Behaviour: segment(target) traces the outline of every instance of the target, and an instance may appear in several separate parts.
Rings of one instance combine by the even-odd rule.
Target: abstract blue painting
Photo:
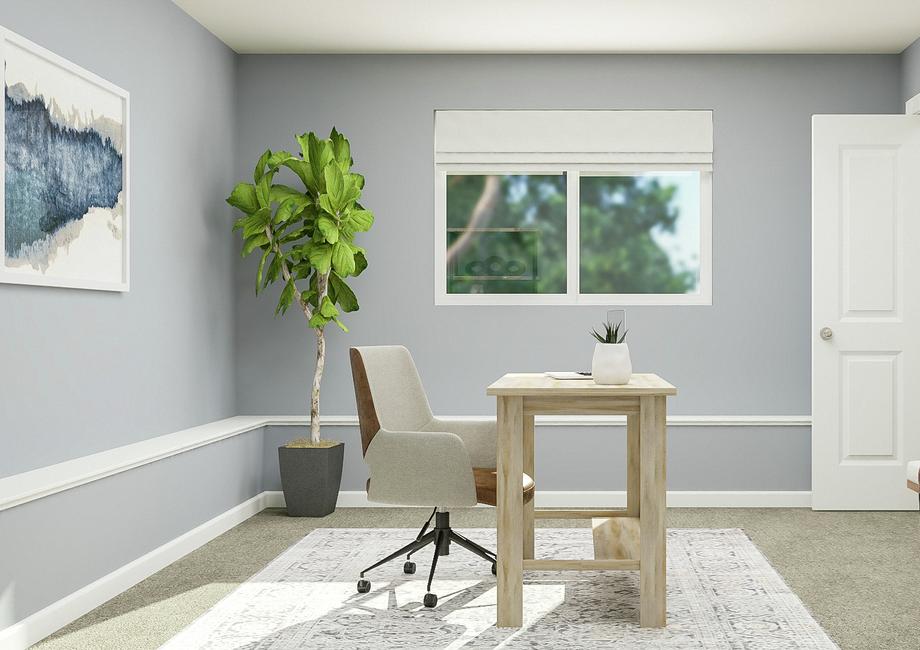
[[[2,30],[0,45],[4,74],[3,155],[4,159],[1,282],[126,291],[128,285],[127,193],[128,93],[13,33]]]

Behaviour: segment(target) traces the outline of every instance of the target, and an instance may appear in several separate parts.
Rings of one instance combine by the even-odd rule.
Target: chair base
[[[439,512],[436,507],[421,529],[415,540],[362,571],[357,586],[358,593],[368,593],[372,584],[364,577],[366,573],[405,554],[404,573],[411,574],[415,573],[415,563],[410,561],[412,554],[431,544],[435,546],[425,594],[423,602],[426,607],[434,607],[437,603],[437,596],[430,591],[439,556],[449,555],[451,543],[455,543],[474,554],[491,563],[492,573],[496,574],[497,555],[451,529],[448,512]],[[433,518],[435,522],[434,528],[428,531]]]

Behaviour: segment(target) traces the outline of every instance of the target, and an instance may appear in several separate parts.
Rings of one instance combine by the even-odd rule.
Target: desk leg
[[[535,479],[534,467],[535,463],[534,452],[534,415],[528,415],[523,417],[523,471]],[[523,529],[523,558],[528,559],[534,559],[534,499],[524,505]]]
[[[639,415],[628,415],[626,431],[627,453],[627,516],[634,517],[639,517],[640,513],[640,423]]]
[[[652,396],[640,398],[640,420],[641,434],[640,456],[641,462],[640,491],[640,627],[664,627],[666,623],[666,528],[665,523],[666,487],[666,397]]]
[[[523,618],[522,592],[523,588],[523,488],[522,483],[523,461],[523,401],[521,397],[501,396],[497,399],[497,555],[497,627],[521,627]]]

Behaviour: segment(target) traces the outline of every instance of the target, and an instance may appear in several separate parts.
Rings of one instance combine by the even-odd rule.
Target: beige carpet
[[[842,649],[869,649],[916,650],[920,645],[920,607],[916,607],[916,589],[920,579],[920,513],[820,513],[807,510],[771,509],[676,509],[668,511],[668,525],[677,528],[743,528],[831,637]],[[426,515],[412,509],[343,509],[321,520],[289,518],[276,509],[261,513],[78,620],[36,647],[47,649],[135,649],[159,647],[312,529],[354,527],[410,527],[419,525]],[[494,525],[494,511],[488,508],[453,513],[453,523],[459,527],[483,527]],[[538,522],[547,527],[587,524],[548,519]]]

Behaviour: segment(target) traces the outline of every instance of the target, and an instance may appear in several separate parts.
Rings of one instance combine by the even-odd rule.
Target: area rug
[[[432,591],[440,596],[436,609],[422,606],[431,548],[416,555],[418,572],[405,576],[399,559],[368,574],[373,586],[368,594],[357,594],[355,586],[359,571],[411,539],[415,532],[404,529],[321,529],[311,532],[162,647],[167,649],[258,650],[349,648],[391,649],[465,648],[642,649],[824,649],[837,647],[741,529],[673,529],[668,531],[668,626],[663,629],[639,628],[638,572],[526,572],[524,591],[524,627],[519,630],[495,628],[496,584],[489,565],[455,545],[448,556],[440,557]],[[537,529],[537,557],[592,558],[592,540],[590,528]],[[495,530],[478,529],[463,531],[470,538],[494,549]]]

